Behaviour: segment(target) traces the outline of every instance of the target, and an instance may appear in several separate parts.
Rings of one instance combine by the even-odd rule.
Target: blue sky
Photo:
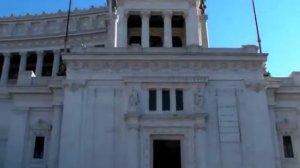
[[[288,76],[291,71],[300,71],[300,0],[286,0],[282,1],[266,0],[255,0],[256,4],[262,43],[263,52],[269,53],[267,68],[271,73],[272,76]],[[256,44],[256,36],[251,3],[251,0],[207,0],[208,28],[210,43],[210,47],[239,47],[246,44]],[[63,10],[67,10],[68,2],[70,0],[12,0],[6,1],[2,0],[0,8],[0,16],[9,16],[12,12],[15,15],[23,15],[27,13],[31,13],[54,12],[60,9]],[[73,8],[87,8],[92,5],[99,6],[105,2],[102,0],[73,0]]]

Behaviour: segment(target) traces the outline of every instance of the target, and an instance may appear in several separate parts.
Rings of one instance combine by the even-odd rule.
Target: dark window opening
[[[283,136],[283,142],[284,154],[285,158],[293,158],[294,156],[292,142],[291,136]]]
[[[181,154],[180,141],[178,140],[154,140],[153,143],[153,168],[181,168]]]
[[[137,28],[141,27],[142,23],[141,18],[139,15],[130,15],[128,19],[128,23],[127,21],[128,25],[128,28]]]
[[[16,54],[12,54],[12,57],[11,57],[9,70],[8,79],[16,80],[18,77],[19,68],[20,62],[20,55]]]
[[[127,22],[128,30],[127,34],[128,38],[128,45],[137,44],[141,45],[141,28],[142,24],[141,17],[138,15],[130,15]]]
[[[158,36],[151,36],[150,39],[150,47],[162,47],[163,45],[162,38]]]
[[[172,40],[173,47],[182,47],[183,46],[181,38],[176,36],[174,36],[173,35]]]
[[[106,46],[104,44],[100,44],[98,45],[94,45],[95,48],[102,48]]]
[[[136,44],[141,44],[141,37],[139,36],[134,36],[130,37],[129,41],[129,45]]]
[[[45,141],[45,137],[43,136],[37,136],[35,139],[34,149],[33,158],[36,159],[43,159],[44,155],[44,149]]]
[[[3,66],[4,60],[4,56],[2,55],[0,55],[0,76],[1,78]]]
[[[36,70],[37,57],[36,53],[28,53],[26,68],[26,71],[31,71],[35,72]]]
[[[176,15],[172,17],[172,27],[175,28],[184,28],[185,26],[185,21],[183,17],[184,16],[176,16]]]
[[[150,21],[149,26],[153,28],[163,28],[164,26],[164,22],[162,17],[158,15],[153,15],[150,17]]]
[[[176,95],[176,110],[178,111],[182,111],[183,109],[183,90],[178,89],[177,88],[175,93]]]
[[[157,94],[156,90],[149,90],[149,110],[152,111],[156,111],[157,110],[156,99]]]
[[[170,111],[170,90],[162,90],[162,110],[165,111]]]
[[[54,56],[52,52],[47,52],[44,57],[43,61],[42,76],[51,76],[52,74],[53,62]]]

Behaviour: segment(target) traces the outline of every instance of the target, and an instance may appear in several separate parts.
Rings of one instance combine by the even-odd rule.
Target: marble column
[[[57,74],[59,69],[60,59],[60,51],[58,50],[54,50],[56,51],[53,51],[54,56],[53,63],[52,72],[52,76],[57,76]]]
[[[128,32],[127,31],[128,12],[126,11],[123,10],[125,9],[120,8],[118,14],[117,31],[117,47],[126,47],[128,46],[127,41]]]
[[[164,23],[164,47],[172,47],[172,22],[171,24],[172,18],[172,12],[170,11],[165,11],[164,13],[163,11]]]
[[[8,76],[10,65],[10,57],[11,57],[10,53],[5,53],[3,54],[4,56],[4,60],[2,68],[1,81],[1,85],[6,85],[8,80]]]
[[[51,134],[51,138],[50,142],[48,167],[51,168],[57,168],[58,166],[58,165],[59,145],[61,125],[62,111],[62,105],[54,105],[53,110],[53,117]]]
[[[205,48],[208,48],[209,44],[208,38],[207,27],[207,19],[208,19],[207,15],[200,15],[199,17],[200,23],[199,21],[200,27],[200,31],[202,32],[198,32],[201,34],[201,46]]]
[[[27,52],[23,52],[19,53],[20,55],[20,60],[19,71],[19,75],[22,71],[23,73],[26,69],[27,57],[27,55],[28,57]]]
[[[149,26],[150,11],[143,11],[141,12],[142,20],[142,47],[146,48],[149,47],[149,43],[150,39],[149,38],[150,35]]]
[[[38,76],[42,76],[43,62],[44,56],[44,52],[42,51],[38,51],[37,54],[37,58],[36,69],[35,74],[38,78]]]
[[[199,38],[199,33],[198,24],[199,20],[197,12],[197,9],[193,7],[190,7],[188,11],[184,12],[186,28],[186,42],[187,46],[199,46],[200,41]]]
[[[195,150],[196,164],[196,168],[207,168],[207,160],[206,155],[207,157],[207,152],[206,129],[206,116],[204,116],[201,114],[196,114],[195,134]]]
[[[139,168],[139,127],[138,123],[139,117],[138,113],[128,113],[128,117],[127,119],[129,132],[128,137],[128,168]]]
[[[10,122],[10,126],[8,134],[8,139],[6,147],[6,149],[5,168],[21,168],[25,167],[24,162],[24,152],[25,148],[26,132],[28,118],[28,114],[29,108],[21,107],[13,110],[12,117]]]

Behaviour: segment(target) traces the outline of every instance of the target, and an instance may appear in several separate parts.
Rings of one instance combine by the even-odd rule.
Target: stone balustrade
[[[65,33],[67,18],[67,12],[63,12],[59,11],[58,13],[52,14],[46,14],[44,13],[40,15],[28,15],[16,17],[10,16],[12,17],[6,17],[0,18],[0,38],[7,38],[25,36],[39,36],[48,35],[63,34]],[[106,27],[105,22],[106,15],[108,11],[107,7],[102,7],[98,8],[91,8],[87,10],[76,10],[71,13],[69,29],[70,33],[77,33],[95,30]]]

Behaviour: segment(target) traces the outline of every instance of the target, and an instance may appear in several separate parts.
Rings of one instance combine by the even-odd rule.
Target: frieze
[[[247,88],[252,91],[259,92],[263,90],[267,87],[267,83],[264,81],[245,81],[245,84],[246,88]]]
[[[81,88],[82,88],[86,86],[86,81],[84,80],[65,80],[67,81],[63,81],[63,86],[67,89],[72,92],[75,92]]]
[[[68,70],[76,72],[136,72],[190,72],[213,71],[218,71],[222,72],[227,71],[244,72],[255,71],[259,71],[261,65],[259,61],[248,62],[238,61],[227,62],[217,61],[183,61],[179,60],[169,61],[163,61],[159,60],[157,61],[153,60],[149,61],[145,60],[133,61],[99,61],[95,60],[91,61],[81,60],[71,60],[67,62]]]

